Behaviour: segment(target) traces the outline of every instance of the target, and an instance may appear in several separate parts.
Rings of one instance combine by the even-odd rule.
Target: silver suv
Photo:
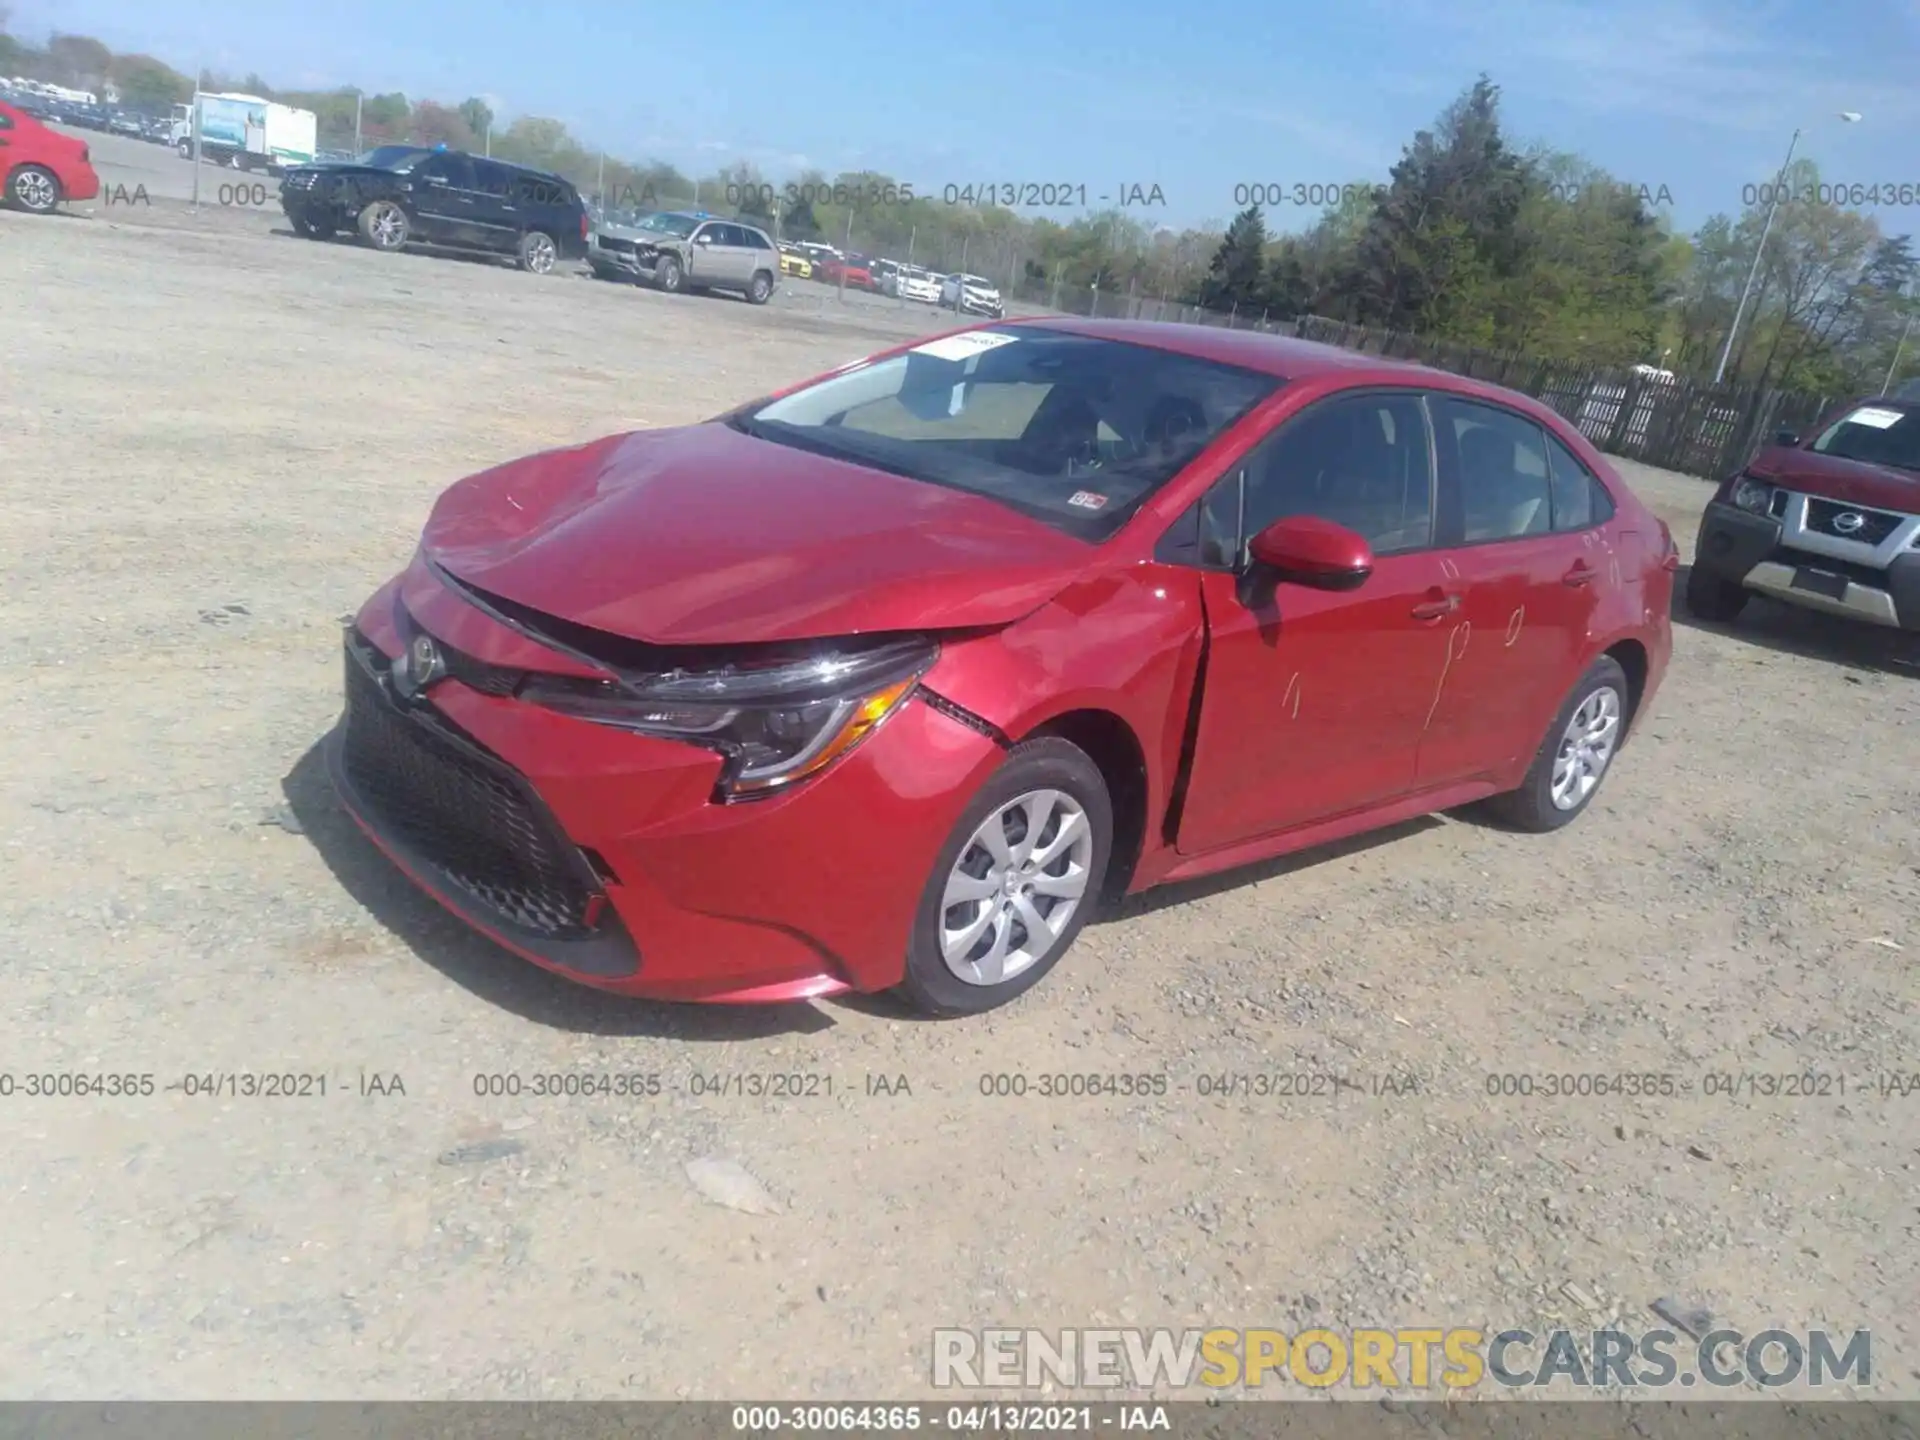
[[[696,213],[663,211],[624,224],[606,220],[593,227],[587,261],[597,276],[648,284],[667,292],[724,290],[738,292],[754,304],[765,304],[777,286],[780,273],[779,254],[769,235],[755,227]]]

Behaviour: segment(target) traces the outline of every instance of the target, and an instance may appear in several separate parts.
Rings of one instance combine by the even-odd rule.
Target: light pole
[[[1910,309],[1902,333],[1887,371],[1880,394],[1883,398],[1889,391],[1914,323],[1914,318]]]
[[[1802,131],[1797,127],[1792,136],[1787,154],[1772,188],[1760,238],[1716,370],[1714,381],[1716,385],[1722,381],[1753,286],[1764,255],[1764,251],[1785,182],[1785,178]],[[1839,111],[1839,118],[1848,123],[1858,122],[1861,118],[1859,112]]]

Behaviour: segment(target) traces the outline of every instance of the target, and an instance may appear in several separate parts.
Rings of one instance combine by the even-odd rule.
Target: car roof
[[[1166,322],[1088,319],[1072,316],[1045,316],[1007,322],[1153,347],[1292,380],[1356,371],[1432,377],[1449,382],[1460,382],[1463,378],[1416,363],[1352,351],[1325,344],[1261,332]],[[1474,388],[1494,389],[1481,383]]]

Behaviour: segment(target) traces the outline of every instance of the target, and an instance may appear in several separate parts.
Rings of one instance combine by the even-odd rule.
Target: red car
[[[1705,509],[1685,590],[1689,609],[1704,619],[1726,623],[1737,617],[1753,594],[1890,628],[1920,632],[1920,397],[1856,401],[1829,415],[1810,441],[1784,431],[1740,473],[1725,480]]]
[[[816,275],[826,283],[839,286],[843,279],[846,287],[868,290],[876,289],[869,262],[862,256],[849,256],[842,259],[833,259],[816,268]]]
[[[98,176],[91,165],[89,147],[82,141],[60,134],[11,104],[0,102],[0,195],[20,209],[39,214],[51,213],[62,201],[86,201],[95,198],[100,190]]]
[[[1099,902],[1490,797],[1520,827],[1551,831],[1581,814],[1666,672],[1675,549],[1669,534],[1577,431],[1535,401],[1454,375],[1262,334],[1160,324],[1049,319],[991,323],[880,354],[697,426],[620,435],[507,463],[453,485],[435,505],[413,562],[369,600],[346,635],[346,714],[328,745],[335,784],[364,829],[424,890],[501,945],[570,979],[631,996],[754,1002],[895,989],[930,1013],[983,1012],[1027,990],[1059,960]]]

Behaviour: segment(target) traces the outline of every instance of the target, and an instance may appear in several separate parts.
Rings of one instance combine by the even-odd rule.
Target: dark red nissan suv
[[[1583,812],[1660,682],[1669,658],[1672,539],[1577,431],[1539,403],[1471,380],[1301,342],[1211,328],[1059,319],[978,326],[865,359],[701,425],[620,435],[515,461],[457,483],[437,502],[411,565],[369,599],[346,636],[346,712],[329,746],[336,785],[365,830],[424,890],[501,945],[568,978],[631,996],[750,1002],[894,989],[932,1013],[982,1012],[1029,989],[1061,958],[1100,901],[1487,798],[1524,829],[1554,830]]]
[[[1753,594],[1889,628],[1920,632],[1920,397],[1853,402],[1828,415],[1809,440],[1784,431],[1740,473],[1726,479],[1704,510],[1686,589],[1689,609],[1706,620],[1731,621]]]

